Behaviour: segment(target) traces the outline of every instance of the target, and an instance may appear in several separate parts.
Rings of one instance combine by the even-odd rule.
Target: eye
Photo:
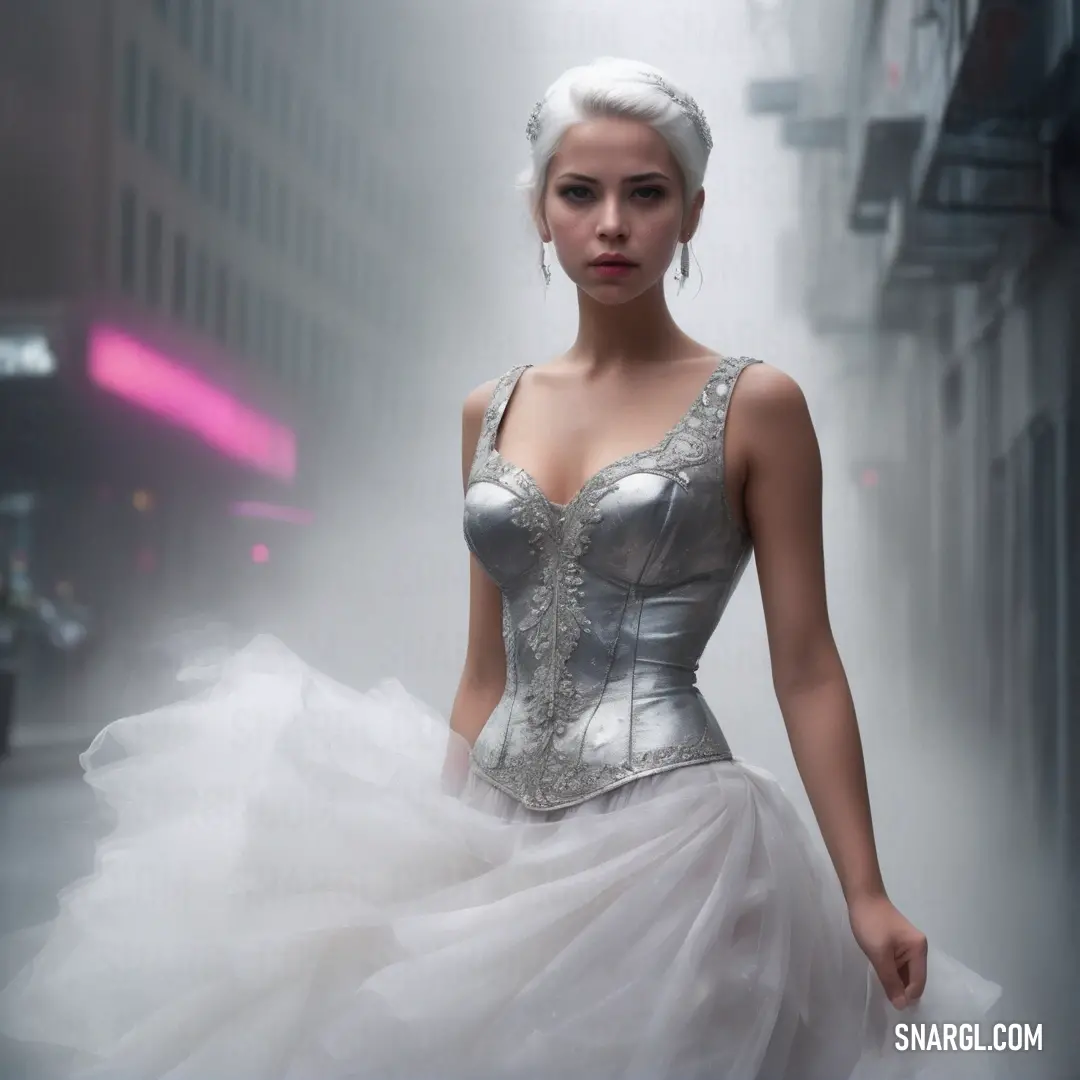
[[[578,185],[563,187],[560,191],[561,196],[573,202],[578,202],[591,196],[591,192],[589,188]]]
[[[658,187],[647,187],[637,189],[634,194],[638,196],[643,196],[646,201],[659,201],[665,197],[666,193],[665,189]]]

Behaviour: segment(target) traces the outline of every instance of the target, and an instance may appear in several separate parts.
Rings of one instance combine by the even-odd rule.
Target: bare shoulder
[[[498,379],[493,379],[485,382],[471,390],[464,400],[463,411],[463,422],[468,427],[474,426],[478,429],[498,383]]]
[[[795,379],[780,369],[765,363],[753,363],[744,369],[738,381],[735,393],[739,401],[739,411],[749,411],[755,420],[770,422],[788,422],[800,415],[808,416],[808,408],[802,389]]]
[[[786,468],[796,458],[808,463],[817,460],[817,438],[805,396],[798,382],[784,371],[763,362],[747,366],[741,373],[732,396],[731,413],[728,424],[733,456],[747,467]]]

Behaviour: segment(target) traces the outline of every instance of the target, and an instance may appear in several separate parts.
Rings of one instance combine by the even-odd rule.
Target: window
[[[311,266],[313,274],[321,279],[325,274],[325,240],[324,225],[322,214],[316,210],[313,214],[311,241]]]
[[[239,65],[240,92],[242,100],[247,104],[251,105],[253,98],[254,70],[254,49],[251,28],[246,26],[242,30]]]
[[[248,151],[242,149],[238,151],[237,162],[235,198],[233,204],[237,222],[242,227],[247,227],[250,217],[251,181],[251,159]]]
[[[310,128],[311,102],[310,98],[302,89],[298,89],[295,98],[296,124],[296,140],[297,146],[302,153],[307,153]]]
[[[333,234],[336,241],[336,248],[334,262],[332,270],[336,280],[335,282],[339,290],[345,291],[348,279],[347,266],[348,255],[351,242],[348,236],[335,230]]]
[[[291,341],[291,353],[294,372],[302,369],[309,363],[307,320],[301,311],[297,310],[293,312],[293,321]]]
[[[137,260],[137,202],[134,190],[127,186],[121,191],[119,213],[119,272],[121,288],[126,292],[133,292],[135,287]]]
[[[348,69],[348,43],[342,19],[342,13],[340,9],[333,12],[332,18],[334,23],[331,44],[331,62],[332,70],[336,78],[341,79]]]
[[[221,209],[224,213],[228,213],[230,208],[232,177],[232,148],[228,136],[223,134],[219,148],[218,165],[218,202]]]
[[[259,115],[267,121],[272,115],[276,93],[275,69],[273,61],[269,58],[265,58],[261,67],[260,88],[258,106]]]
[[[260,165],[258,173],[256,218],[258,235],[264,240],[268,240],[269,235],[270,209],[270,178],[266,168]]]
[[[306,268],[308,248],[310,236],[307,211],[305,206],[301,205],[297,207],[295,233],[294,252],[297,263],[301,269]]]
[[[266,361],[267,356],[268,332],[268,300],[264,291],[260,289],[257,294],[255,312],[255,320],[253,330],[254,351],[260,360]]]
[[[140,59],[137,44],[130,40],[124,48],[123,59],[121,116],[124,133],[132,139],[138,139],[139,115]]]
[[[182,46],[187,49],[192,49],[194,33],[194,19],[193,0],[177,0],[177,27],[179,39]]]
[[[239,350],[247,352],[249,343],[249,328],[248,292],[247,283],[239,279],[236,283],[236,314],[234,339]]]
[[[360,256],[358,246],[354,239],[347,242],[344,273],[350,298],[356,297],[359,286],[359,266]]]
[[[227,342],[228,338],[229,282],[227,270],[224,264],[219,264],[216,269],[214,303],[214,335],[223,344]]]
[[[276,194],[276,204],[274,220],[274,243],[281,250],[286,250],[288,242],[289,194],[285,182],[281,182],[277,185]]]
[[[383,210],[382,187],[382,170],[376,167],[370,170],[367,179],[367,187],[366,192],[367,200],[370,211],[377,218]]]
[[[350,137],[345,149],[345,181],[347,190],[352,193],[357,193],[359,184],[361,150],[359,144]]]
[[[177,233],[174,238],[173,247],[172,276],[172,312],[178,318],[183,318],[187,312],[188,291],[187,287],[188,261],[188,249],[186,237],[181,233]]]
[[[209,69],[214,64],[215,44],[215,30],[216,6],[214,0],[201,0],[199,56],[202,64]]]
[[[147,77],[146,112],[145,142],[147,150],[155,156],[162,156],[164,152],[164,122],[165,118],[164,95],[161,72],[154,66],[149,69]]]
[[[267,304],[268,330],[267,353],[271,367],[276,371],[280,370],[280,365],[282,346],[282,311],[280,302],[276,296],[269,296]]]
[[[324,11],[321,4],[316,3],[311,6],[307,14],[308,23],[310,31],[312,44],[316,50],[321,53],[326,44],[325,33]]]
[[[179,111],[178,134],[178,161],[180,177],[187,185],[194,185],[195,179],[195,125],[194,108],[191,99],[185,96],[181,102]]]
[[[293,359],[292,339],[293,335],[293,313],[289,304],[283,301],[280,305],[280,334],[281,338],[278,368],[279,374],[285,375],[292,365]]]
[[[336,129],[330,142],[329,153],[329,167],[328,171],[331,184],[336,191],[339,187],[343,176],[343,140]]]
[[[201,328],[205,327],[208,313],[209,271],[209,260],[205,251],[200,251],[197,256],[195,268],[194,309],[195,324]]]
[[[278,91],[279,96],[278,103],[278,123],[280,131],[284,136],[289,137],[292,133],[292,89],[291,78],[288,70],[283,69],[279,74]]]
[[[232,7],[226,7],[222,13],[220,49],[220,65],[222,78],[226,85],[232,87],[234,78],[235,19]]]
[[[145,279],[146,299],[151,306],[157,307],[162,300],[164,244],[164,231],[162,215],[159,210],[150,210],[147,215],[145,253]]]
[[[317,169],[321,169],[324,158],[325,142],[325,119],[320,107],[317,105],[312,109],[311,122],[310,142],[312,161]]]
[[[213,200],[215,187],[215,163],[214,130],[210,118],[204,115],[201,119],[199,137],[199,160],[200,192],[207,200]]]
[[[954,364],[942,381],[941,410],[943,425],[946,431],[953,431],[961,424],[963,410],[963,389],[962,370],[959,364]]]

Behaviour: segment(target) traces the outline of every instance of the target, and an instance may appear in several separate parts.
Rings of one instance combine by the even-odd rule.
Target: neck
[[[630,302],[619,305],[602,304],[578,289],[579,321],[577,337],[567,356],[595,366],[649,363],[671,359],[687,346],[689,340],[676,324],[668,309],[662,283],[658,284]]]

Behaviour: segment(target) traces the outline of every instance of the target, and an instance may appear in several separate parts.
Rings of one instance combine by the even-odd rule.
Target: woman
[[[89,780],[120,811],[117,831],[100,849],[97,874],[68,891],[38,963],[3,995],[7,1029],[18,1036],[73,1047],[92,1068],[80,1075],[120,1078],[530,1078],[548,1077],[800,1080],[927,1074],[928,1058],[889,1056],[889,1003],[922,1019],[977,1020],[998,990],[938,953],[927,984],[927,941],[888,900],[875,853],[858,733],[846,680],[829,628],[823,584],[819,457],[801,392],[778,370],[717,354],[680,332],[664,304],[664,272],[698,227],[711,134],[695,103],[647,65],[606,59],[568,72],[552,86],[528,123],[534,165],[527,184],[538,230],[579,290],[579,336],[565,356],[540,368],[517,368],[470,394],[464,407],[465,534],[473,555],[467,661],[451,717],[451,736],[396,684],[352,695],[263,639],[226,664],[218,684],[199,701],[108,727],[82,758]],[[775,780],[734,759],[719,724],[695,687],[696,664],[753,550],[756,555],[778,695],[792,745],[836,872],[823,862]],[[943,1077],[972,1061],[940,1058]]]

